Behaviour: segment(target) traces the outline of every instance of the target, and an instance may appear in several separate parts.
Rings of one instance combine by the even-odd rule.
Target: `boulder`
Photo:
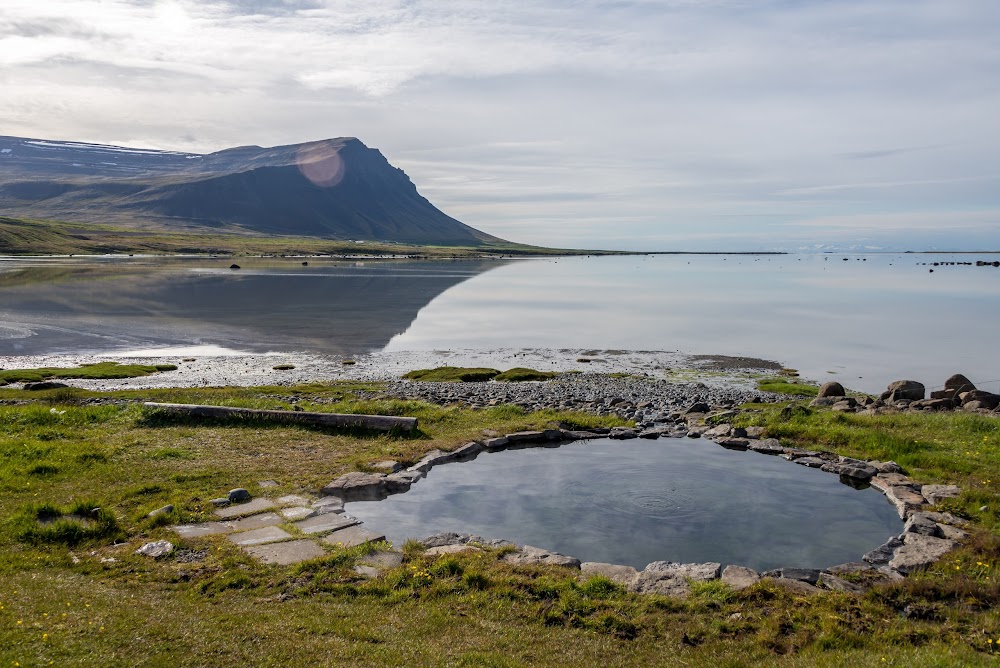
[[[580,568],[581,563],[579,559],[527,545],[525,545],[516,552],[508,553],[502,557],[502,561],[516,565],[547,565],[564,566],[572,568]]]
[[[760,579],[758,572],[753,569],[745,567],[733,565],[729,565],[722,571],[721,578],[722,582],[726,584],[735,590],[741,590],[756,584]]]
[[[992,393],[981,390],[970,390],[959,395],[964,408],[970,408],[971,404],[978,402],[978,405],[974,407],[992,410],[1000,406],[1000,396]]]
[[[597,562],[585,562],[580,565],[581,571],[581,580],[585,580],[591,577],[599,575],[609,579],[628,588],[632,586],[639,572],[634,568],[629,566]]]
[[[785,448],[781,445],[779,440],[774,438],[769,438],[753,442],[748,445],[748,449],[760,453],[772,455],[780,455],[784,453]]]
[[[800,581],[815,585],[819,578],[821,571],[817,569],[791,568],[783,568],[764,572],[761,577],[777,578],[781,578]]]
[[[820,387],[817,396],[818,398],[829,397],[842,397],[846,396],[845,390],[839,382],[833,381],[824,384]]]
[[[792,593],[798,594],[811,595],[821,593],[822,590],[815,586],[803,581],[784,578],[775,578],[766,580],[769,582]]]
[[[819,586],[828,590],[854,594],[864,594],[865,588],[858,584],[850,582],[829,573],[821,573],[817,582]]]
[[[28,382],[23,385],[23,389],[29,391],[40,391],[56,389],[69,388],[67,384],[55,381],[39,381],[35,382]]]
[[[944,499],[958,497],[961,492],[960,488],[955,485],[923,485],[920,490],[922,495],[928,504],[935,505]]]
[[[894,556],[889,563],[890,567],[903,573],[909,573],[926,568],[935,562],[948,552],[958,547],[959,543],[953,540],[916,533],[905,533],[902,546],[897,549]]]
[[[943,537],[943,533],[936,522],[925,513],[919,512],[913,512],[904,524],[904,533],[915,533],[937,537]]]
[[[664,561],[649,563],[644,570],[637,575],[631,590],[638,593],[652,593],[670,596],[686,596],[690,591],[690,582],[701,582],[714,580],[720,578],[721,564],[715,562],[696,564],[680,564]]]
[[[243,503],[251,500],[251,495],[249,491],[243,488],[236,488],[229,491],[227,496],[229,501],[232,503]]]
[[[719,445],[725,448],[733,450],[747,450],[750,442],[750,440],[745,438],[723,438],[716,441]]]
[[[894,536],[881,546],[869,552],[862,556],[863,561],[876,566],[885,565],[889,563],[893,558],[897,549],[903,546],[903,541]]]
[[[386,497],[388,492],[384,474],[352,472],[341,476],[322,488],[321,492],[322,496],[337,496],[346,502],[364,500],[378,500]]]
[[[908,401],[915,401],[925,399],[925,388],[923,384],[917,381],[907,380],[899,380],[890,383],[885,392],[883,392],[880,398],[891,403],[903,400]]]
[[[964,392],[977,389],[973,383],[966,377],[962,374],[954,374],[945,381],[944,385],[945,391],[949,393],[947,397],[953,398]]]
[[[684,414],[708,413],[711,409],[707,403],[701,402],[696,402],[684,410]]]

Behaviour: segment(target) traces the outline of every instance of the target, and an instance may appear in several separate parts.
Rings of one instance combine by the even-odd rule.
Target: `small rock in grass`
[[[230,500],[224,496],[219,498],[210,499],[210,503],[217,507],[225,507],[230,505]]]
[[[174,545],[168,541],[162,540],[144,544],[143,546],[137,549],[135,553],[154,558],[158,558],[169,554],[174,550]]]
[[[151,519],[174,512],[174,507],[171,503],[167,505],[152,511],[147,514],[147,518]]]

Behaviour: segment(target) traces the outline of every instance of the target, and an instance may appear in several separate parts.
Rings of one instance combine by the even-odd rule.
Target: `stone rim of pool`
[[[780,568],[769,570],[763,575],[815,585],[818,577],[838,568],[873,568],[888,576],[898,577],[930,565],[946,552],[957,547],[967,534],[957,527],[965,522],[947,513],[924,512],[922,507],[957,494],[959,488],[949,485],[921,485],[903,475],[896,463],[858,460],[819,451],[810,451],[783,446],[775,439],[762,439],[722,437],[713,441],[725,448],[782,456],[787,461],[837,475],[842,482],[856,488],[875,487],[894,505],[903,524],[902,532],[864,555],[865,564],[852,563],[826,569]],[[450,452],[432,450],[413,466],[403,469],[393,461],[380,463],[389,473],[347,473],[321,489],[322,495],[337,496],[344,502],[379,500],[406,491],[435,466],[453,462],[470,461],[483,452],[539,447],[554,447],[575,440],[635,438],[643,432],[630,428],[577,431],[561,429],[521,432],[470,442]],[[633,591],[678,592],[657,585],[666,580],[687,587],[691,581],[719,578],[721,564],[716,562],[700,564],[674,564],[670,562],[652,562],[642,572],[628,566],[588,562],[582,564],[584,571],[627,581]],[[518,552],[503,558],[511,563],[581,565],[577,559],[531,546],[521,546]],[[478,540],[490,544],[513,544],[508,541],[491,541],[466,534],[443,534],[429,537],[431,549],[448,552],[450,547],[473,544]],[[726,568],[723,578],[731,571],[759,576],[754,570],[733,565]],[[735,585],[740,578],[730,578]]]

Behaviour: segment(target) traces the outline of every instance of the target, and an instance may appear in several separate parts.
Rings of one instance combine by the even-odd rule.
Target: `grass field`
[[[169,254],[201,253],[231,255],[403,255],[423,257],[453,257],[607,254],[618,254],[612,251],[592,251],[545,248],[513,243],[463,247],[453,246],[414,245],[370,241],[362,242],[313,237],[271,236],[217,232],[173,231],[166,229],[135,229],[109,225],[0,217],[0,254],[22,255],[136,253]]]
[[[358,383],[272,388],[148,390],[106,393],[60,390],[38,394],[0,388],[0,665],[160,666],[658,666],[995,666],[994,648],[1000,643],[1000,538],[996,513],[1000,505],[996,419],[962,414],[858,416],[811,410],[783,419],[779,406],[747,405],[740,424],[757,424],[784,441],[860,456],[896,460],[917,480],[958,482],[966,491],[947,508],[974,521],[970,543],[927,572],[856,597],[832,592],[806,599],[764,583],[736,593],[717,582],[697,586],[688,600],[626,594],[603,577],[582,582],[566,568],[515,568],[498,561],[499,553],[431,558],[409,544],[404,565],[373,581],[362,580],[350,568],[364,550],[332,550],[325,558],[293,567],[265,566],[248,558],[223,537],[181,541],[163,525],[209,518],[210,498],[271,478],[280,484],[268,494],[312,493],[338,475],[389,458],[411,463],[432,448],[452,449],[492,428],[500,433],[561,423],[582,428],[621,424],[617,419],[546,411],[528,414],[513,405],[474,410],[389,399],[360,400],[355,391],[377,392],[379,386]],[[288,409],[290,395],[306,410],[416,415],[421,423],[415,435],[340,432],[251,421],[201,422],[163,419],[130,401],[145,400]],[[36,530],[38,514],[86,516],[90,534]],[[154,560],[132,554],[139,545],[159,538],[176,542],[177,556]],[[170,515],[150,520],[145,514],[170,502],[176,508]],[[92,397],[113,403],[83,404]]]

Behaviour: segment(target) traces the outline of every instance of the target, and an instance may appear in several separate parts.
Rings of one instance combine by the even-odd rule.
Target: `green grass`
[[[469,368],[445,366],[432,369],[420,369],[411,371],[403,375],[405,379],[429,382],[476,382],[493,380],[505,382],[541,381],[550,379],[558,376],[559,372],[545,372],[527,368],[519,367],[502,372],[498,370],[489,368]]]
[[[550,372],[540,371],[528,368],[517,367],[506,371],[495,377],[496,381],[511,382],[538,381],[548,380],[561,375],[557,372]]]
[[[429,382],[474,382],[491,380],[500,374],[499,370],[488,368],[470,368],[444,366],[431,369],[420,369],[411,371],[403,375],[405,379]]]
[[[610,580],[555,567],[515,568],[499,560],[504,550],[429,557],[415,544],[404,545],[405,563],[377,580],[363,580],[351,569],[370,548],[332,549],[325,557],[293,567],[266,566],[251,559],[223,537],[182,540],[146,513],[171,502],[176,509],[169,522],[197,521],[211,517],[210,497],[269,478],[280,482],[269,494],[312,493],[337,475],[387,458],[410,463],[432,448],[451,449],[492,429],[501,432],[546,427],[561,421],[583,428],[621,424],[616,418],[550,411],[530,413],[512,405],[476,410],[383,398],[359,400],[356,392],[378,393],[379,384],[341,383],[283,387],[140,390],[105,393],[79,391],[56,398],[10,389],[0,389],[0,580],[0,665],[104,665],[601,666],[963,666],[996,665],[991,649],[1000,639],[1000,550],[997,420],[959,413],[864,416],[809,410],[782,417],[780,405],[749,407],[735,422],[760,425],[781,441],[863,457],[896,460],[921,482],[956,481],[968,491],[950,507],[974,520],[971,542],[929,571],[856,597],[833,592],[806,599],[765,583],[737,593],[716,582],[696,585],[688,600],[632,595]],[[417,435],[357,434],[248,421],[230,423],[156,422],[138,404],[85,404],[92,397],[287,409],[290,394],[307,410],[401,414],[417,416],[421,426]],[[191,561],[169,557],[153,560],[133,554],[145,541],[170,539]],[[55,528],[63,518],[77,527]]]
[[[818,393],[819,388],[814,385],[794,380],[788,380],[781,378],[769,377],[757,381],[757,387],[762,391],[771,392],[795,396],[815,397]]]
[[[449,258],[493,256],[574,255],[586,254],[607,255],[623,254],[617,251],[595,251],[546,248],[508,242],[501,242],[479,246],[445,246],[400,244],[389,242],[366,242],[362,244],[344,240],[289,236],[268,236],[206,230],[203,234],[189,231],[179,233],[165,228],[159,230],[132,226],[15,218],[0,216],[0,254],[23,255],[58,254],[153,253],[161,254],[196,253],[231,255],[404,255],[433,258]]]
[[[142,365],[134,364],[120,364],[116,362],[103,362],[72,368],[44,368],[0,370],[0,386],[16,382],[36,382],[51,379],[117,379],[138,377],[164,371],[176,370],[177,366],[170,364]]]

